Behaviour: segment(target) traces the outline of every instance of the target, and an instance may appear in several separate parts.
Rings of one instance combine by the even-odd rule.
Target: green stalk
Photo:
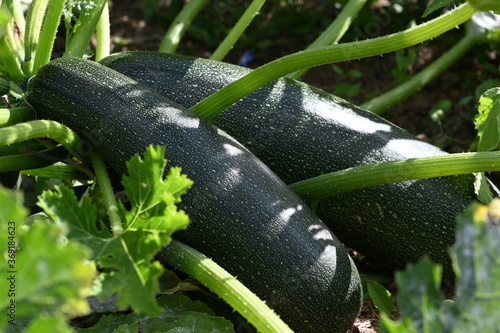
[[[9,109],[0,109],[0,127],[10,126],[19,123],[28,121],[34,119],[36,115],[34,111],[29,106],[20,107]]]
[[[162,40],[159,50],[160,52],[171,53],[175,52],[182,37],[194,18],[208,2],[208,0],[192,0],[188,2],[178,14],[170,26],[168,30]]]
[[[232,48],[256,15],[258,14],[261,8],[265,2],[265,0],[253,0],[252,2],[245,12],[239,20],[212,55],[210,59],[221,61],[227,54]]]
[[[35,169],[42,168],[50,165],[67,157],[67,151],[64,147],[60,146],[58,147],[32,153],[25,153],[16,155],[6,156],[0,156],[0,172],[21,171],[19,170]],[[59,177],[53,177],[56,178],[61,178]]]
[[[5,36],[0,36],[0,56],[4,62],[4,66],[8,73],[10,79],[14,81],[19,82],[23,81],[27,78],[21,67],[21,65],[16,56],[16,51],[11,48]]]
[[[91,152],[91,158],[98,185],[100,189],[108,211],[108,215],[110,219],[110,223],[115,236],[119,236],[123,231],[123,227],[122,222],[118,214],[118,208],[111,183],[109,177],[105,164],[101,156],[94,151]]]
[[[31,76],[33,72],[34,61],[37,50],[39,43],[40,34],[47,7],[49,3],[49,0],[33,0],[33,1],[28,12],[27,21],[26,32],[24,38],[25,60],[24,67],[24,71],[27,76]]]
[[[55,121],[43,120],[36,120],[2,128],[0,130],[0,146],[2,146],[27,140],[44,137],[53,139],[60,143],[77,156],[81,141],[77,135],[77,134],[67,127]]]
[[[380,163],[360,166],[326,174],[291,184],[290,188],[306,201],[313,201],[323,199],[338,194],[354,190],[378,185],[410,180],[483,172],[500,171],[500,152],[477,152],[475,153],[460,153],[454,154]]]
[[[343,36],[348,29],[354,19],[365,4],[367,0],[349,0],[349,1],[336,18],[324,32],[312,43],[305,50],[336,44]],[[309,68],[306,68],[286,76],[290,78],[298,80],[299,79],[308,72]]]
[[[22,36],[24,36],[26,24],[24,15],[20,0],[14,0],[9,4],[9,9],[12,14],[17,25],[19,29],[21,37]]]
[[[70,40],[65,51],[64,56],[67,57],[73,57],[82,58],[84,55],[89,45],[92,36],[100,19],[102,13],[107,2],[107,0],[95,0],[95,7],[90,10],[86,15],[80,15],[79,19],[80,23],[79,27],[73,35]]]
[[[59,26],[62,14],[64,8],[65,0],[52,0],[48,9],[39,40],[39,44],[36,49],[36,52],[32,69],[30,73],[26,73],[30,76],[36,73],[40,67],[44,65],[50,61],[58,27]]]
[[[96,36],[97,42],[95,56],[95,61],[98,61],[110,54],[110,35],[111,37],[110,29],[109,6],[107,2],[104,7],[96,28]]]
[[[159,258],[188,274],[195,278],[229,304],[233,309],[237,311],[260,332],[292,333],[293,331],[261,300],[240,282],[221,267],[198,251],[176,240],[173,240],[168,246],[158,254]]]
[[[465,36],[448,51],[435,61],[410,79],[391,90],[368,101],[360,105],[364,108],[380,115],[393,106],[401,102],[419,90],[437,77],[460,58],[480,39],[478,36],[474,37]]]
[[[233,82],[196,105],[192,109],[200,118],[210,119],[248,94],[277,79],[300,69],[330,63],[379,55],[414,45],[437,36],[461,24],[474,15],[475,9],[466,3],[437,18],[410,29],[390,35],[357,42],[338,44],[326,47],[298,52],[278,59],[256,69],[240,79]]]

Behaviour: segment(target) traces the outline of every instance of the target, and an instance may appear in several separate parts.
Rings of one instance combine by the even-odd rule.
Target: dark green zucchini
[[[344,332],[353,322],[360,308],[362,295],[358,273],[351,259],[339,241],[287,186],[258,159],[235,140],[208,122],[203,122],[188,110],[153,92],[125,76],[94,62],[73,58],[62,58],[53,61],[40,69],[36,76],[30,80],[27,99],[40,117],[64,123],[88,141],[119,174],[125,172],[125,163],[133,154],[145,151],[148,144],[165,145],[169,166],[181,166],[194,185],[183,198],[181,206],[193,221],[187,230],[176,233],[174,237],[209,256],[239,279],[264,300],[297,332]]]
[[[214,124],[230,134],[256,155],[288,184],[327,173],[365,164],[445,154],[436,147],[419,140],[402,129],[371,113],[312,86],[291,79],[282,79],[251,94],[212,119]],[[397,269],[427,253],[434,260],[450,267],[447,247],[453,243],[457,215],[475,199],[473,177],[464,175],[387,184],[337,195],[318,203],[317,213],[342,242],[357,250],[379,266]],[[251,70],[221,62],[153,52],[123,52],[103,59],[101,63],[132,78],[174,101],[189,108]]]

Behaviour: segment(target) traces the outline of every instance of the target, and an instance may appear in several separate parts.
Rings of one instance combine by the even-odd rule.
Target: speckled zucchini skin
[[[326,173],[360,165],[411,158],[446,154],[434,146],[419,140],[404,130],[367,111],[312,86],[291,79],[282,79],[249,95],[215,117],[212,122],[234,137],[257,156],[288,184]],[[465,175],[412,181],[383,185],[342,194],[318,202],[317,213],[342,242],[359,251],[378,266],[397,269],[425,254],[451,268],[447,248],[453,242],[457,215],[475,199],[472,176]],[[189,108],[251,70],[221,62],[152,52],[125,52],[105,58],[101,63],[138,81],[172,100]]]
[[[29,81],[28,101],[36,110],[40,118],[51,119],[64,123],[88,141],[118,173],[124,173],[126,161],[134,154],[142,152],[151,144],[166,146],[166,156],[170,166],[181,166],[194,185],[183,198],[181,206],[190,216],[192,223],[186,231],[175,233],[174,237],[197,249],[214,260],[233,274],[264,300],[297,332],[345,332],[351,325],[360,309],[362,294],[357,270],[343,246],[329,230],[282,181],[257,158],[228,135],[207,122],[203,122],[188,110],[147,89],[121,74],[94,62],[73,58],[62,58],[53,61],[40,69],[37,75]]]

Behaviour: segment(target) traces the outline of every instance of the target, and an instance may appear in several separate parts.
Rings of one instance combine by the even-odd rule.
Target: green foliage
[[[446,300],[441,293],[441,266],[432,263],[427,257],[415,264],[410,264],[405,271],[396,273],[396,279],[400,287],[397,299],[402,318],[396,323],[383,314],[380,324],[382,332],[499,332],[497,313],[500,306],[500,258],[499,254],[500,242],[500,199],[496,199],[488,206],[474,204],[460,217],[456,243],[450,251],[452,258],[456,275],[456,290],[454,300]]]
[[[163,310],[160,315],[156,316],[141,315],[136,313],[113,313],[102,316],[98,323],[91,327],[86,329],[76,329],[76,332],[82,333],[86,332],[91,333],[102,333],[139,331],[154,333],[162,333],[170,330],[191,332],[208,333],[216,331],[221,333],[226,332],[234,332],[232,325],[229,321],[219,317],[215,317],[213,311],[203,303],[198,301],[194,301],[180,293],[176,294],[164,295],[158,298],[158,304]]]
[[[369,297],[373,302],[377,309],[386,315],[391,316],[391,311],[396,309],[393,298],[392,294],[383,286],[379,283],[375,281],[367,281],[366,285],[367,291]]]
[[[7,324],[11,330],[24,321],[28,322],[33,321],[29,329],[33,332],[49,323],[64,323],[64,316],[84,315],[90,311],[85,298],[91,294],[92,284],[96,274],[95,266],[90,261],[90,250],[76,241],[68,239],[68,225],[47,223],[47,220],[36,218],[26,221],[26,209],[22,207],[19,195],[0,188],[0,199],[3,207],[1,211],[1,233],[2,239],[0,251],[2,258],[0,262],[0,271],[5,273],[9,284],[2,284],[1,313],[0,328],[5,328]],[[6,239],[10,242],[2,241]]]
[[[478,150],[483,151],[496,150],[500,143],[500,88],[492,88],[485,92],[480,98],[479,102],[480,104],[478,109],[479,113],[476,118],[476,128],[478,132],[479,141]]]
[[[434,0],[428,7],[425,12],[424,11],[423,17],[425,17],[437,10],[452,2],[457,1],[455,0]]]
[[[51,219],[34,216],[27,221],[27,211],[22,207],[19,193],[9,192],[0,187],[0,200],[4,206],[0,212],[2,237],[6,234],[12,238],[11,243],[1,242],[0,253],[11,260],[1,260],[0,267],[2,272],[15,271],[13,278],[15,285],[11,299],[15,301],[16,320],[32,322],[27,330],[44,331],[43,327],[64,323],[67,317],[88,314],[90,309],[85,297],[95,295],[101,298],[107,298],[115,293],[119,295],[118,307],[124,310],[130,307],[138,314],[158,315],[164,310],[155,298],[160,290],[158,280],[164,269],[160,263],[154,260],[154,256],[170,242],[172,233],[187,227],[189,220],[185,213],[177,210],[176,205],[192,183],[185,175],[181,175],[179,168],[171,168],[167,176],[163,178],[166,162],[163,147],[149,147],[143,159],[137,155],[128,162],[128,175],[123,180],[126,194],[130,201],[130,209],[120,204],[120,213],[125,227],[120,235],[114,236],[104,221],[98,220],[97,207],[86,193],[79,201],[73,190],[64,186],[56,186],[54,191],[45,191],[40,195],[38,204]],[[6,317],[10,300],[2,297],[2,317]],[[36,320],[40,315],[40,309],[44,309],[43,316]],[[10,292],[2,290],[6,296]]]
[[[123,183],[132,208],[128,211],[122,203],[119,210],[124,226],[123,231],[117,238],[106,228],[103,222],[97,220],[97,208],[87,195],[78,201],[73,191],[65,187],[56,187],[56,191],[45,191],[39,199],[39,205],[57,224],[70,225],[68,239],[78,241],[92,250],[93,258],[104,272],[99,275],[99,288],[96,292],[98,297],[105,298],[117,292],[120,296],[119,309],[126,309],[130,306],[137,312],[153,315],[159,314],[161,310],[156,304],[155,297],[159,290],[158,278],[163,272],[162,266],[152,258],[170,242],[172,233],[180,229],[185,229],[188,224],[188,218],[183,211],[177,211],[175,204],[180,201],[180,196],[191,186],[191,181],[181,174],[179,168],[172,168],[166,179],[161,179],[167,162],[163,158],[165,149],[161,147],[154,148],[150,147],[142,161],[139,156],[134,156],[128,164],[129,176],[124,176]]]

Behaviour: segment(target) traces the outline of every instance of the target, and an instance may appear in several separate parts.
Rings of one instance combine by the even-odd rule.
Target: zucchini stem
[[[94,151],[90,154],[94,170],[99,187],[103,196],[104,201],[106,205],[113,233],[115,236],[119,236],[123,231],[123,225],[121,219],[118,214],[118,209],[114,193],[105,164],[102,158],[99,154]]]
[[[365,4],[367,0],[350,0],[331,24],[317,39],[306,48],[306,50],[336,44],[340,40],[348,29],[354,19]],[[309,68],[305,68],[294,73],[288,74],[287,77],[298,80],[309,71]]]
[[[54,121],[46,120],[37,120],[9,126],[9,127],[0,128],[0,146],[8,145],[14,143],[36,138],[45,137],[53,139],[60,143],[76,156],[78,156],[82,146],[82,142],[76,133],[66,126]]]
[[[158,258],[166,262],[190,275],[199,281],[224,300],[244,317],[260,332],[271,332],[282,333],[293,332],[279,317],[275,312],[268,307],[265,303],[233,276],[213,261],[201,253],[190,247],[173,239],[171,243],[158,254]]]
[[[500,152],[475,152],[473,153],[461,153],[395,161],[359,166],[322,175],[291,184],[290,188],[306,201],[320,200],[338,194],[354,190],[378,185],[420,179],[474,173],[500,171]]]
[[[159,52],[171,53],[175,53],[176,50],[182,37],[194,18],[208,2],[208,0],[193,0],[188,2],[178,14],[170,26],[168,30],[163,38],[159,48]]]
[[[98,61],[105,57],[109,55],[111,51],[110,49],[111,45],[110,38],[111,33],[110,30],[110,19],[109,6],[107,2],[106,2],[96,28],[96,37],[97,41],[95,55],[95,61]]]
[[[215,60],[221,61],[227,54],[232,48],[237,41],[257,14],[265,2],[265,0],[253,0],[250,5],[242,16],[211,56],[210,59]]]
[[[356,42],[339,44],[310,50],[301,51],[278,59],[260,67],[208,97],[193,107],[192,111],[202,118],[207,119],[212,118],[245,96],[265,85],[274,81],[279,78],[304,68],[353,59],[363,58],[391,52],[417,44],[437,36],[463,23],[475,14],[476,10],[466,2],[452,11],[437,18],[410,29],[386,36]]]
[[[419,90],[433,80],[460,58],[479,40],[482,38],[480,36],[471,37],[467,36],[463,38],[449,50],[434,62],[408,80],[389,91],[370,100],[360,106],[379,115],[380,115],[393,106],[401,102]]]
[[[50,61],[58,27],[61,19],[62,13],[64,8],[65,0],[55,0],[50,2],[50,6],[49,6],[40,36],[39,43],[36,48],[36,52],[33,66],[28,74],[30,76],[38,71],[39,68]]]

